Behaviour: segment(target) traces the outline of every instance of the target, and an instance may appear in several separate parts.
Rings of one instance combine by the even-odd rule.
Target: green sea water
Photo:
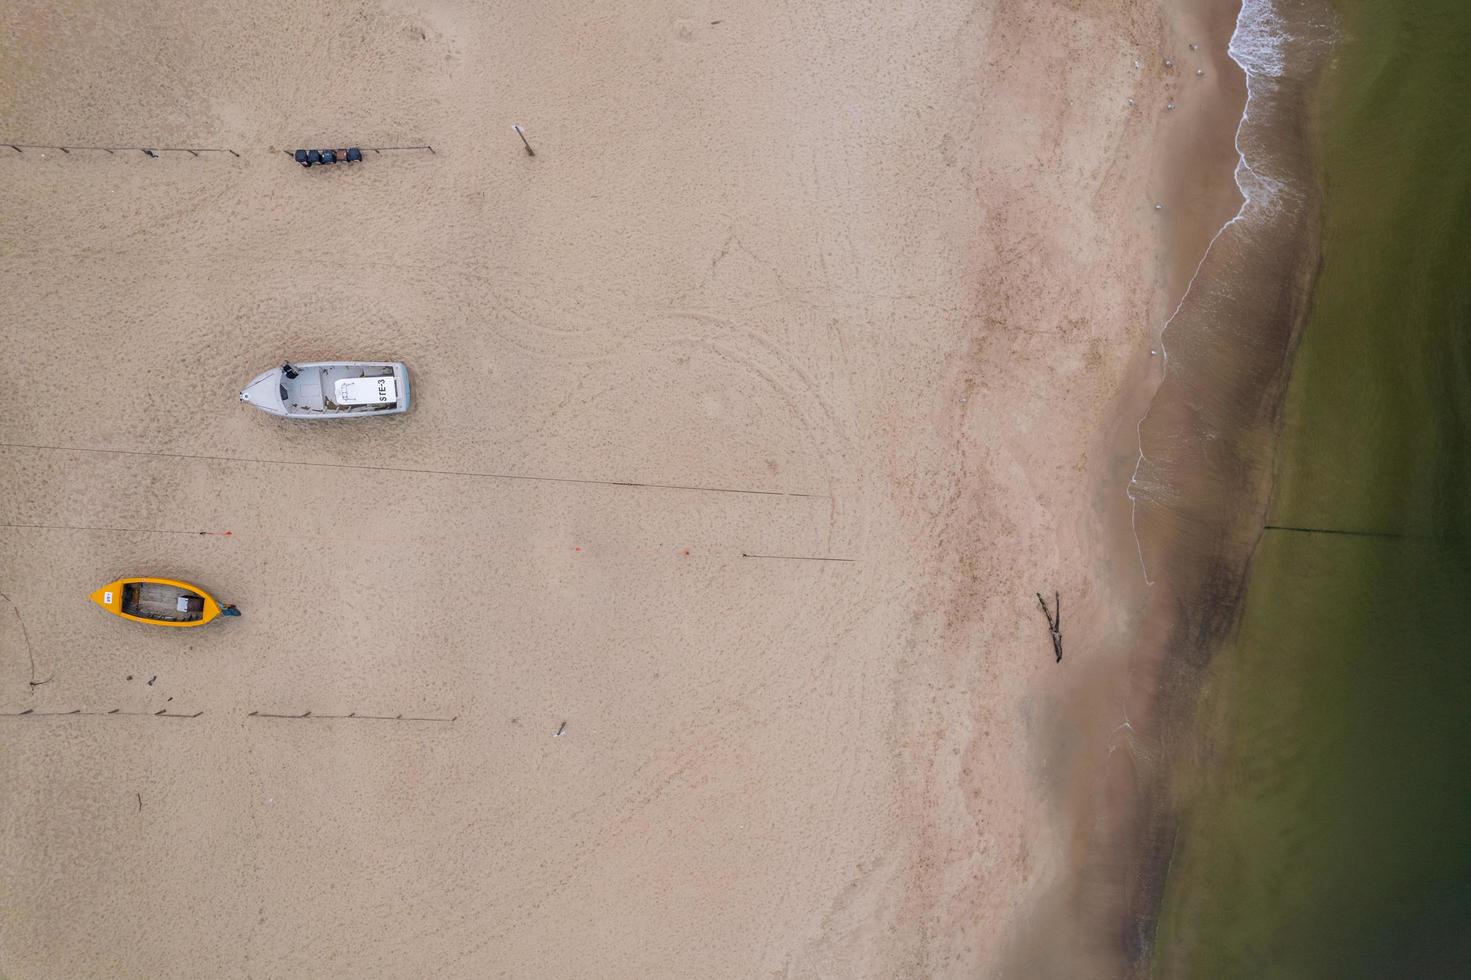
[[[1194,749],[1180,761],[1175,786],[1182,811],[1153,947],[1153,976],[1221,978],[1471,977],[1471,0],[1334,0],[1340,20],[1333,62],[1321,77],[1315,147],[1322,197],[1322,263],[1287,391],[1270,516],[1273,525],[1380,533],[1385,536],[1266,531],[1254,555],[1239,629],[1214,659],[1198,714]]]

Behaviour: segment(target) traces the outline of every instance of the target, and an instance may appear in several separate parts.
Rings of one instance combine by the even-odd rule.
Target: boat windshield
[[[280,384],[278,387],[280,399],[284,403],[288,402],[289,398],[288,390],[284,384]]]

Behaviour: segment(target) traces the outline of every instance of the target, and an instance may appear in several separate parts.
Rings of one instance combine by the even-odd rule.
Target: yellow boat
[[[155,577],[132,577],[113,581],[91,593],[91,599],[105,610],[124,619],[155,625],[175,627],[191,627],[205,624],[222,614],[237,615],[233,607],[224,607],[202,588],[185,582]]]

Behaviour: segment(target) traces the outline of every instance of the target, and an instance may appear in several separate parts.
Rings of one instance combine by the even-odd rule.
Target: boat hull
[[[222,608],[219,602],[199,586],[176,580],[153,577],[130,577],[114,581],[94,591],[89,598],[106,611],[123,619],[150,625],[172,627],[194,627],[206,624],[219,616]],[[161,612],[156,618],[147,613],[146,603],[136,602],[130,607],[124,598],[129,595],[139,596],[141,590],[147,590],[154,599],[171,595],[184,599],[192,596],[198,600],[198,610],[187,613],[190,619],[168,618]]]
[[[402,362],[311,362],[294,365],[294,374],[288,377],[283,367],[261,373],[251,380],[240,393],[241,400],[266,413],[280,417],[316,421],[369,418],[400,414],[409,410],[410,402],[408,369]],[[360,380],[379,380],[387,383],[390,394],[383,399],[387,404],[374,404],[355,399],[347,401],[334,400],[334,386],[343,382],[351,383]]]

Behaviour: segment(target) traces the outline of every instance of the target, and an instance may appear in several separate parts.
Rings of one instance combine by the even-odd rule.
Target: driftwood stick
[[[1060,663],[1063,655],[1060,622],[1060,593],[1054,591],[1054,603],[1055,609],[1049,609],[1040,592],[1035,594],[1047,620],[1056,660]]]

